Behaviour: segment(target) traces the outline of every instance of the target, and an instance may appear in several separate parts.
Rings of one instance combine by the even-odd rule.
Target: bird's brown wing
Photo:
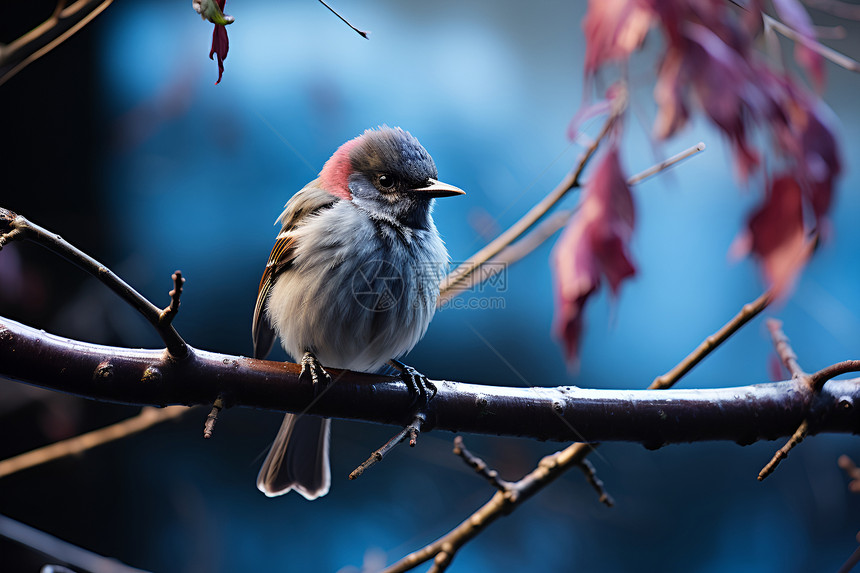
[[[254,313],[252,331],[254,346],[254,358],[264,359],[271,350],[276,337],[276,333],[267,316],[266,305],[272,288],[278,276],[283,272],[288,271],[295,256],[295,229],[303,224],[308,217],[333,206],[339,199],[318,187],[319,180],[314,180],[290,199],[279,219],[282,224],[282,228],[272,249],[260,282]]]

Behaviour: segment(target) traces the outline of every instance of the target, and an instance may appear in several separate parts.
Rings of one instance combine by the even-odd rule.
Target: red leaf
[[[617,147],[613,146],[606,153],[585,185],[580,208],[569,224],[553,250],[552,261],[554,269],[556,300],[555,332],[564,342],[566,359],[576,361],[582,329],[582,314],[584,306],[590,296],[600,285],[602,277],[608,281],[613,295],[617,294],[621,282],[636,272],[628,253],[628,244],[632,236],[635,220],[633,199],[620,165]]]
[[[611,61],[626,60],[633,51],[640,47],[654,18],[654,14],[647,6],[646,2],[638,0],[589,0],[588,10],[583,22],[583,30],[586,42],[585,69],[586,75],[593,75],[604,63]]]
[[[793,174],[782,174],[772,181],[767,191],[767,196],[764,202],[748,221],[748,230],[736,245],[736,250],[750,252],[760,260],[765,278],[777,297],[783,295],[792,287],[795,279],[811,254],[811,246],[806,238],[806,230],[804,225],[801,187]]]
[[[812,208],[818,225],[822,224],[830,209],[835,181],[842,169],[839,148],[831,123],[829,109],[815,97],[805,93],[788,78],[775,78],[775,84],[780,90],[777,96],[781,114],[774,124],[775,140],[781,152],[793,161],[803,191]]]
[[[756,81],[756,76],[747,59],[710,30],[697,24],[687,26],[687,36],[690,41],[685,57],[692,80],[693,88],[705,112],[729,139],[733,146],[740,175],[745,178],[760,165],[758,155],[747,141],[747,117],[761,118],[771,113],[772,103]]]

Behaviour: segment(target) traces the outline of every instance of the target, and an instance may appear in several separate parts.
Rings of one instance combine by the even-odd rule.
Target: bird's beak
[[[428,184],[423,187],[411,189],[410,192],[420,194],[426,197],[446,197],[460,195],[464,195],[465,193],[462,189],[433,179],[429,179]]]

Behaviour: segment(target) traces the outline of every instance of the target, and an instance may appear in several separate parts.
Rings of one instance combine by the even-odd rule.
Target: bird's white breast
[[[267,311],[285,349],[296,360],[306,351],[311,350],[324,366],[364,371],[375,371],[390,359],[400,357],[411,349],[423,336],[434,314],[439,285],[448,265],[448,254],[431,221],[428,230],[402,228],[398,231],[387,222],[375,222],[348,201],[340,201],[332,207],[310,216],[295,231],[296,256],[290,268],[278,275],[268,300]]]

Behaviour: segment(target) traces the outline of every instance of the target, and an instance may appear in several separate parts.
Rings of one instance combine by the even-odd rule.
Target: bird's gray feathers
[[[289,270],[277,273],[266,302],[268,316],[284,347],[293,358],[298,359],[307,351],[313,352],[324,366],[363,371],[374,371],[390,359],[401,356],[410,350],[424,334],[434,313],[439,284],[447,268],[448,255],[430,219],[428,229],[414,229],[360,215],[352,202],[339,200],[329,208],[307,216],[289,232],[294,241],[303,245],[303,249],[291,251]]]

